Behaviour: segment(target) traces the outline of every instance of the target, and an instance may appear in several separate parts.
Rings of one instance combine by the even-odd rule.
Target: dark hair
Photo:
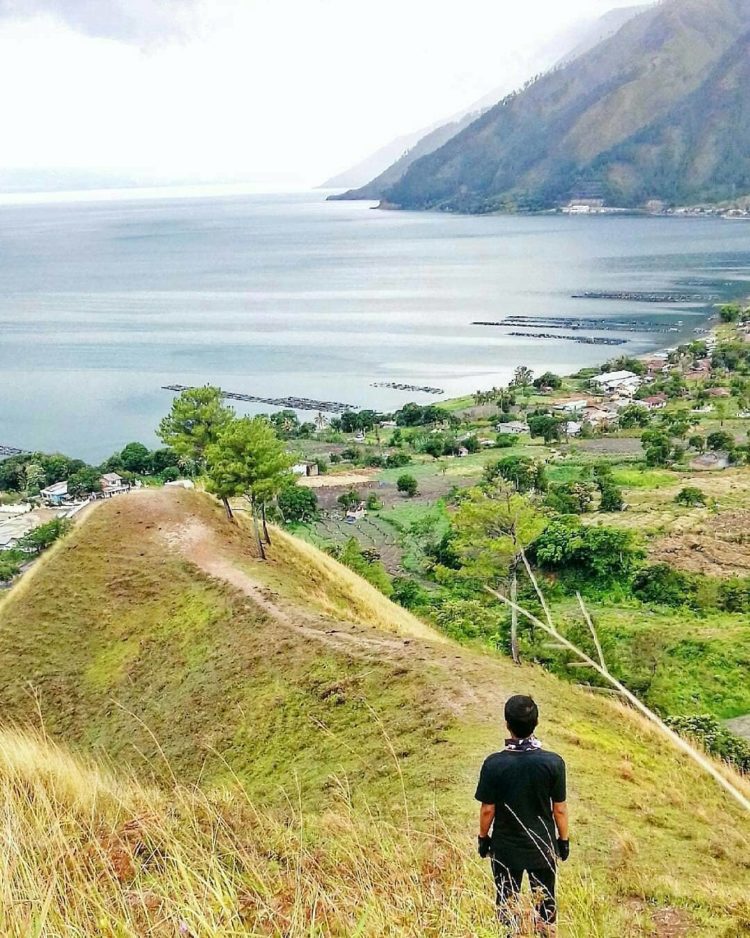
[[[531,697],[522,695],[516,695],[509,698],[505,704],[504,714],[507,725],[513,735],[521,739],[529,737],[534,731],[538,723],[539,717],[538,707]]]

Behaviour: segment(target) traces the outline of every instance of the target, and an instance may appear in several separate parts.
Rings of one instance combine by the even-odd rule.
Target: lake
[[[377,382],[438,386],[451,396],[507,382],[517,364],[566,373],[625,352],[640,353],[691,337],[705,322],[709,294],[730,297],[746,293],[750,269],[750,223],[708,218],[462,216],[374,211],[369,203],[324,202],[325,194],[147,197],[0,205],[0,444],[49,450],[98,461],[132,439],[154,444],[153,430],[172,399],[161,385],[215,383],[230,391],[270,397],[302,396],[391,410],[410,400],[441,400],[427,395],[372,387]],[[496,321],[508,316],[634,319],[654,331],[589,330],[590,334],[628,340],[616,348],[510,335],[511,329],[472,325],[473,321]],[[704,302],[676,305],[571,298],[575,292],[670,291],[698,294]],[[269,410],[264,406],[241,405],[240,412]]]

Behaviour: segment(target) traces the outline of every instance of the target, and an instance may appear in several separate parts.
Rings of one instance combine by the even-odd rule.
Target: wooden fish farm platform
[[[563,317],[512,315],[498,321],[491,321],[473,322],[472,325],[481,325],[485,326],[558,329],[629,332],[658,333],[677,331],[675,326],[644,322],[638,319],[617,319],[589,317]],[[681,319],[676,325],[682,325]]]
[[[576,335],[568,335],[556,333],[532,332],[518,330],[507,333],[511,336],[548,339],[552,339],[575,342],[580,344],[610,346],[619,346],[627,343],[627,340],[622,338],[602,337],[596,337]]]
[[[8,457],[21,455],[29,451],[18,448],[4,445],[0,445],[0,457]]]
[[[571,295],[575,299],[613,300],[628,302],[655,303],[653,304],[670,303],[680,304],[685,303],[703,303],[714,302],[720,299],[719,295],[711,294],[697,294],[670,292],[641,292],[619,291],[615,292],[599,291],[586,291],[581,293]]]
[[[339,414],[349,411],[356,411],[361,409],[357,406],[333,401],[322,401],[298,397],[270,398],[221,390],[222,398],[233,400],[265,404],[271,406],[288,409]],[[161,386],[165,390],[179,392],[195,389],[195,386],[187,386],[179,384]]]
[[[377,388],[385,388],[404,391],[417,392],[425,393],[435,395],[441,395],[445,393],[444,389],[427,386],[419,386],[394,382],[374,382],[371,386]]]

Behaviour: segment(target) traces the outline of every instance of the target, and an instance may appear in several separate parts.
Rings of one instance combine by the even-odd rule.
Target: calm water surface
[[[171,401],[161,384],[214,382],[229,390],[267,396],[296,395],[390,409],[422,396],[370,387],[376,380],[435,385],[453,395],[507,381],[517,363],[566,373],[626,350],[638,353],[677,342],[705,322],[706,304],[683,307],[572,299],[571,293],[588,290],[721,292],[726,297],[746,292],[750,271],[750,224],[712,219],[517,217],[469,217],[373,211],[364,203],[325,203],[322,193],[301,195],[171,198],[1,206],[0,217],[0,443],[100,459],[133,438],[154,443],[153,429]],[[622,332],[629,344],[618,349],[508,336],[508,330],[470,325],[473,320],[496,320],[510,314],[634,318],[668,328],[680,322],[678,333]]]

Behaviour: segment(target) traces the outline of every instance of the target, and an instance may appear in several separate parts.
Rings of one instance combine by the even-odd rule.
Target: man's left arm
[[[495,817],[495,804],[490,804],[482,803],[480,807],[479,816],[478,850],[480,857],[484,858],[489,854],[491,845],[490,830]]]

